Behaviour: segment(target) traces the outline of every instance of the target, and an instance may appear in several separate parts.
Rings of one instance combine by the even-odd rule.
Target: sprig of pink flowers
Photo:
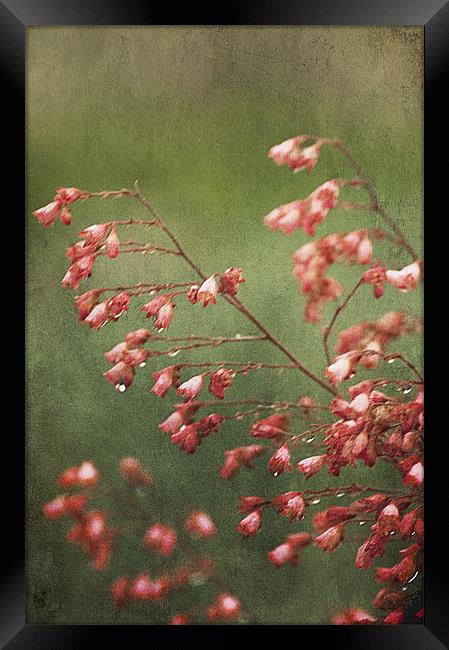
[[[95,198],[124,197],[136,200],[147,211],[149,219],[113,220],[84,228],[66,254],[71,263],[61,285],[75,289],[92,274],[99,257],[114,259],[121,254],[169,254],[182,259],[196,279],[180,282],[164,278],[159,282],[90,289],[74,299],[80,321],[97,330],[116,320],[143,296],[146,301],[137,308],[153,323],[154,333],[144,327],[129,333],[104,356],[111,366],[103,375],[121,393],[131,386],[148,361],[196,350],[256,341],[273,345],[289,363],[268,364],[253,360],[202,361],[173,363],[152,371],[150,391],[156,397],[177,396],[173,412],[158,426],[182,451],[192,455],[209,435],[218,433],[229,421],[253,418],[248,435],[257,441],[227,451],[218,475],[228,481],[242,468],[248,468],[268,451],[268,471],[275,477],[283,473],[297,471],[298,489],[272,497],[241,496],[240,511],[245,515],[236,528],[245,540],[256,535],[262,524],[264,510],[270,507],[290,521],[311,522],[313,530],[291,533],[277,548],[267,550],[268,560],[276,566],[298,566],[303,549],[314,546],[332,554],[347,537],[347,527],[372,523],[356,554],[355,567],[366,570],[398,539],[409,544],[400,551],[397,565],[376,568],[376,578],[383,586],[372,604],[391,613],[380,619],[356,607],[334,617],[333,623],[401,623],[414,582],[422,570],[423,532],[423,378],[418,368],[401,353],[386,350],[400,336],[422,331],[420,320],[398,311],[388,312],[375,321],[361,321],[338,333],[333,359],[328,343],[340,314],[367,284],[372,286],[374,299],[382,298],[385,283],[402,293],[416,289],[423,275],[423,263],[393,217],[379,203],[375,187],[341,141],[301,134],[271,148],[268,155],[278,165],[286,165],[295,172],[314,170],[324,147],[335,147],[349,163],[356,177],[329,179],[308,195],[272,209],[263,220],[270,229],[290,235],[300,230],[311,237],[334,209],[371,211],[385,223],[386,229],[376,227],[331,234],[303,244],[293,255],[294,275],[306,300],[305,320],[321,324],[321,338],[327,362],[321,377],[311,370],[241,301],[242,268],[235,266],[208,274],[193,259],[138,187],[109,192],[88,192],[73,188],[59,188],[52,202],[34,213],[40,223],[49,227],[58,217],[69,226],[74,202]],[[258,330],[250,336],[169,336],[163,333],[169,328],[180,300],[212,309],[219,299],[227,301]],[[304,394],[294,402],[261,402],[243,393],[244,379],[249,373],[276,370],[300,371],[330,400],[321,404]],[[356,467],[360,462],[371,469],[379,460],[391,463],[400,474],[403,488],[395,491],[358,485],[312,490],[301,487],[302,480],[324,471],[337,478],[344,467]],[[340,299],[345,288],[328,273],[332,266],[341,263],[364,267],[357,282],[335,310],[327,326],[323,325],[323,304]],[[386,238],[410,254],[411,263],[398,270],[376,258],[375,243]],[[177,535],[159,523],[147,531],[146,544],[168,555]],[[123,238],[122,228],[141,227],[145,234],[156,228],[168,238],[168,246]],[[209,611],[209,621],[228,617],[224,611],[241,611],[229,594],[222,595]],[[378,376],[383,364],[400,360],[411,376],[393,380]],[[310,517],[309,511],[322,500],[344,497],[354,499],[346,506],[332,505]],[[373,379],[346,386],[361,367],[377,373]],[[367,194],[367,202],[355,202],[342,196],[348,187]],[[240,400],[226,400],[227,390],[234,385],[242,390]],[[130,585],[119,578],[118,594],[129,594]],[[139,589],[148,589],[148,580],[139,576]],[[86,547],[94,559],[97,550]],[[64,499],[51,506],[57,511]],[[206,389],[212,398],[205,399]]]

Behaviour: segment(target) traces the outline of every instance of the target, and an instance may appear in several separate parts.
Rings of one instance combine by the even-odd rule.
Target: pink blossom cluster
[[[216,526],[210,515],[203,511],[192,511],[185,520],[182,531],[177,531],[175,527],[161,522],[146,524],[151,515],[147,514],[145,504],[149,494],[141,489],[153,486],[153,478],[136,457],[125,457],[119,463],[119,473],[128,490],[119,497],[114,491],[100,485],[100,474],[92,461],[84,461],[80,466],[68,468],[62,472],[58,479],[59,486],[66,489],[77,488],[77,492],[61,494],[44,504],[43,513],[51,521],[67,516],[73,522],[66,534],[67,541],[82,547],[90,559],[92,567],[97,570],[106,570],[115,550],[119,548],[117,541],[137,526],[142,529],[142,546],[149,551],[156,553],[167,559],[173,556],[178,548],[190,547],[190,540],[202,542],[216,535]],[[202,618],[209,622],[238,619],[242,608],[238,599],[222,588],[223,581],[218,575],[218,567],[210,557],[198,551],[194,557],[180,565],[152,577],[146,569],[133,576],[129,574],[117,577],[110,586],[110,592],[115,606],[119,609],[138,601],[155,602],[166,602],[171,593],[205,582],[216,582],[221,589],[213,603],[196,609],[188,608],[183,612],[175,613],[167,623],[171,625],[183,625]],[[114,503],[111,507],[99,507],[99,501]]]
[[[369,238],[367,230],[363,229],[347,233],[341,233],[333,234],[303,245],[293,255],[293,262],[294,266],[293,273],[300,284],[300,292],[308,296],[305,313],[307,322],[319,322],[322,317],[322,305],[329,301],[335,300],[340,297],[344,290],[342,285],[332,277],[325,275],[331,265],[338,262],[353,263],[364,265],[370,263],[372,258],[372,244]]]

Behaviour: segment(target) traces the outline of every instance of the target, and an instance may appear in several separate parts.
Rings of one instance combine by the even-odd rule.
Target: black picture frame
[[[438,369],[437,358],[443,366],[447,351],[441,348],[441,329],[446,324],[441,319],[441,299],[445,285],[437,286],[448,274],[443,265],[448,257],[446,239],[438,236],[439,228],[446,219],[447,162],[439,163],[437,153],[447,149],[443,92],[446,85],[449,44],[449,3],[438,0],[354,0],[243,1],[231,9],[221,5],[206,7],[200,16],[191,5],[175,14],[170,4],[132,0],[0,0],[0,62],[3,102],[3,158],[6,163],[1,185],[3,216],[3,253],[14,251],[13,260],[3,267],[3,305],[7,312],[2,320],[6,325],[3,341],[3,394],[6,399],[4,413],[3,461],[2,486],[2,577],[0,593],[0,643],[10,650],[29,648],[60,649],[102,647],[111,642],[135,647],[163,642],[184,643],[195,640],[208,641],[226,646],[235,639],[255,645],[259,638],[279,646],[290,631],[303,647],[330,646],[334,649],[436,650],[449,647],[449,588],[447,519],[444,498],[449,493],[444,478],[447,471],[447,456],[441,442],[446,436],[444,414],[444,384],[432,371]],[[425,42],[425,110],[424,114],[425,154],[424,182],[425,186],[426,316],[425,354],[426,377],[430,385],[426,412],[429,434],[426,443],[426,480],[425,625],[375,626],[298,626],[265,626],[261,627],[243,626],[181,628],[156,626],[63,626],[27,625],[25,620],[24,521],[24,422],[25,404],[23,351],[24,347],[24,256],[20,255],[24,238],[24,220],[19,197],[24,195],[25,135],[25,36],[28,25],[152,25],[157,24],[212,25],[423,25]],[[9,425],[5,425],[7,411],[12,416]]]

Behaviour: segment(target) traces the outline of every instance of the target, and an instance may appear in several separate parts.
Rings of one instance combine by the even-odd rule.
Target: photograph
[[[25,30],[26,222],[25,226],[26,622],[32,625],[250,626],[255,625],[424,626],[424,374],[423,370],[424,194],[424,25],[83,25],[33,24]]]

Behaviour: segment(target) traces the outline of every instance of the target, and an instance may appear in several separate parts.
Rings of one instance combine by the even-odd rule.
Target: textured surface
[[[225,450],[247,441],[248,421],[226,426],[219,435],[209,438],[192,458],[182,455],[156,427],[171,407],[148,394],[150,367],[145,368],[129,391],[119,395],[100,376],[107,366],[102,355],[128,331],[144,324],[137,309],[97,333],[77,324],[72,295],[58,285],[68,265],[63,253],[80,228],[113,215],[135,216],[139,211],[131,201],[93,202],[74,208],[74,226],[45,230],[34,221],[31,211],[49,201],[56,185],[75,185],[87,190],[112,189],[131,185],[135,178],[206,271],[219,271],[231,265],[243,266],[247,280],[240,293],[244,301],[315,371],[322,373],[324,360],[316,326],[303,324],[303,302],[291,273],[290,255],[307,238],[302,232],[289,238],[267,231],[260,219],[275,206],[305,195],[326,179],[349,172],[336,152],[324,151],[314,173],[293,175],[266,158],[268,147],[296,133],[307,132],[343,139],[377,185],[380,197],[419,249],[422,236],[422,33],[420,28],[33,28],[28,31],[27,116],[28,185],[27,272],[27,464],[28,528],[27,548],[28,622],[37,623],[166,622],[167,612],[138,605],[120,616],[112,612],[106,587],[124,567],[132,572],[158,563],[140,550],[138,538],[123,546],[106,573],[93,573],[80,551],[63,543],[63,525],[51,525],[41,517],[41,503],[56,494],[54,479],[61,470],[90,457],[113,482],[120,457],[137,454],[157,479],[151,506],[155,520],[173,520],[194,507],[208,509],[220,528],[220,537],[210,544],[232,589],[265,623],[322,623],[337,607],[358,604],[368,608],[377,588],[371,573],[353,568],[354,544],[346,544],[331,557],[310,549],[298,570],[276,570],[267,564],[265,553],[284,538],[288,525],[269,513],[256,540],[242,544],[236,532],[238,494],[273,495],[304,484],[297,472],[272,479],[263,460],[252,470],[224,483],[216,476]],[[93,279],[95,284],[192,278],[189,271],[164,258],[123,256],[113,263],[102,260]],[[230,306],[223,304],[205,309],[179,306],[170,333],[245,334],[256,333]],[[288,399],[317,391],[304,377],[290,371],[281,375],[256,374],[236,382],[228,396],[250,395],[270,399]],[[340,319],[339,326],[377,316],[394,307],[421,311],[420,294],[401,294],[389,288],[381,301],[374,302],[367,288]],[[317,235],[374,224],[372,215],[333,211]],[[371,483],[398,481],[389,468],[379,466],[370,473],[363,469],[341,473],[340,484],[369,475]],[[229,349],[228,358],[281,360],[276,351],[267,346]],[[409,260],[388,245],[379,245],[376,256],[399,268]],[[394,346],[419,362],[421,342],[415,335]],[[348,288],[354,285],[357,269],[340,268],[334,273]],[[312,481],[317,488],[330,481],[325,475]],[[389,365],[386,373],[405,373]],[[291,532],[304,524],[291,524]]]

